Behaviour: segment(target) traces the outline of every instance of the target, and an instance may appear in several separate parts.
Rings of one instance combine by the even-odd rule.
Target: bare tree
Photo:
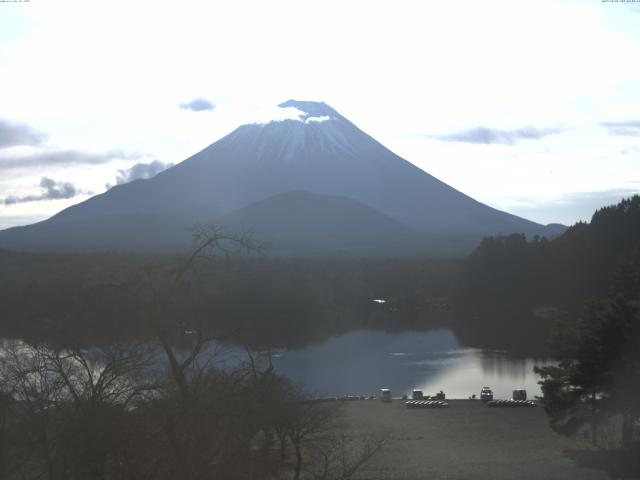
[[[337,432],[325,438],[317,441],[310,453],[311,458],[307,472],[314,480],[347,480],[352,478],[364,465],[370,459],[381,449],[386,441],[385,438],[350,436],[343,432]]]
[[[295,456],[294,480],[299,480],[301,473],[304,459],[303,455],[303,451],[305,444],[320,437],[329,433],[335,426],[335,420],[337,413],[337,404],[331,404],[309,401],[304,401],[304,397],[300,395],[290,402],[291,413],[286,430],[287,430],[287,435],[293,445]]]
[[[148,346],[116,345],[88,350],[74,349],[63,350],[41,345],[32,346],[21,342],[13,342],[3,347],[0,365],[5,393],[16,404],[13,437],[21,454],[27,454],[20,466],[21,476],[27,478],[102,478],[121,455],[122,432],[118,427],[125,424],[125,418],[135,403],[152,394],[155,387],[146,383],[152,361]]]
[[[194,247],[187,257],[173,266],[153,265],[145,268],[143,280],[135,290],[142,300],[140,312],[155,335],[166,360],[169,381],[165,388],[163,429],[169,449],[175,461],[177,476],[188,480],[228,469],[238,451],[247,450],[253,431],[248,425],[253,417],[245,412],[239,412],[229,399],[241,399],[246,390],[255,390],[260,383],[257,369],[239,368],[229,373],[217,368],[217,344],[229,337],[231,332],[216,332],[205,309],[198,308],[211,293],[207,289],[207,278],[218,261],[245,253],[258,253],[262,248],[248,236],[227,233],[217,227],[197,225],[193,230]],[[251,399],[252,391],[244,396]]]
[[[212,333],[202,317],[192,316],[185,320],[185,302],[179,302],[177,298],[179,293],[186,294],[191,293],[191,300],[195,301],[194,296],[206,296],[207,292],[202,290],[203,278],[206,272],[202,268],[202,264],[210,264],[220,258],[228,258],[245,253],[260,253],[263,248],[248,235],[228,233],[216,226],[197,225],[192,228],[194,246],[187,258],[176,266],[168,269],[155,269],[157,275],[151,276],[152,268],[147,269],[147,285],[152,299],[146,310],[168,362],[172,378],[186,404],[191,398],[190,380],[198,377],[210,362],[199,363],[202,354],[212,342],[219,341],[228,336],[229,332],[219,333]],[[172,337],[170,331],[189,334],[192,340],[187,352],[180,356],[171,341]]]

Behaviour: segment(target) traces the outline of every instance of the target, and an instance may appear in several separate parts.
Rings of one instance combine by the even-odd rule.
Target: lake
[[[414,388],[422,389],[425,394],[432,395],[442,389],[449,398],[466,398],[473,394],[479,395],[482,386],[489,386],[493,389],[495,398],[510,398],[513,389],[526,389],[529,397],[540,394],[538,378],[533,372],[533,365],[547,365],[550,361],[516,358],[508,355],[504,352],[465,348],[450,329],[427,331],[412,331],[397,333],[364,330],[351,332],[302,349],[281,351],[274,354],[273,362],[276,370],[298,383],[302,384],[309,393],[315,396],[334,396],[352,394],[365,395],[378,394],[380,388],[391,388],[394,397],[410,392]]]
[[[502,351],[491,351],[464,347],[450,328],[424,331],[387,332],[378,330],[364,330],[352,331],[303,348],[272,351],[272,360],[276,371],[301,385],[310,396],[379,395],[379,388],[390,388],[394,397],[410,393],[413,388],[421,389],[425,395],[432,395],[443,389],[448,398],[467,398],[473,394],[479,395],[481,387],[488,386],[493,389],[495,398],[510,398],[513,389],[526,389],[529,397],[541,394],[532,366],[550,364],[550,360],[513,357]],[[219,350],[220,367],[231,367],[247,360],[245,349],[226,344],[213,344],[211,353]],[[165,358],[162,352],[158,350],[158,361],[163,362]]]

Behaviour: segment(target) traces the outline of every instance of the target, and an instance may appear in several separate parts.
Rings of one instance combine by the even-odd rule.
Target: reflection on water
[[[476,349],[464,348],[450,329],[428,331],[386,332],[366,330],[351,332],[302,349],[274,352],[271,357],[276,370],[303,385],[310,394],[320,396],[359,394],[365,395],[378,394],[380,388],[390,388],[394,396],[399,396],[416,388],[422,389],[425,394],[434,394],[440,390],[444,391],[449,398],[466,398],[473,394],[478,396],[482,386],[491,386],[496,398],[509,398],[513,389],[526,389],[530,397],[541,394],[532,366],[549,364],[543,360],[519,359],[507,356],[505,352],[487,351]],[[223,344],[214,344],[208,348],[207,356],[214,356],[215,360],[212,364],[220,368],[234,368],[239,364],[247,361],[246,352],[240,348]],[[0,339],[0,360],[7,344]],[[164,361],[164,354],[158,350],[158,360]]]
[[[513,389],[526,389],[530,397],[540,394],[538,379],[533,372],[533,365],[549,363],[541,360],[511,358],[504,353],[463,348],[452,331],[445,329],[425,332],[388,333],[376,331],[358,331],[349,333],[303,349],[280,352],[272,359],[277,371],[304,385],[308,391],[319,396],[354,394],[377,394],[380,388],[390,388],[395,396],[410,392],[414,388],[420,388],[427,394],[433,394],[442,389],[449,398],[466,398],[473,394],[479,395],[482,386],[491,386],[496,398],[509,398]]]

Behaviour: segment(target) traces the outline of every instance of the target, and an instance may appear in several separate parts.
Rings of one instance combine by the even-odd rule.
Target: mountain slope
[[[288,120],[242,126],[190,158],[148,180],[140,180],[119,186],[63,211],[39,224],[0,232],[0,246],[22,245],[30,249],[48,249],[52,238],[64,249],[65,241],[75,249],[145,248],[145,230],[156,230],[164,237],[158,240],[167,247],[184,234],[185,227],[198,221],[207,222],[277,194],[298,190],[324,195],[346,197],[361,203],[411,228],[436,236],[461,237],[479,239],[484,235],[516,232],[544,235],[547,231],[543,226],[484,205],[450,187],[396,155],[362,131],[325,103],[290,101],[279,106],[296,108],[301,112],[299,120]],[[102,238],[86,232],[104,231]],[[129,244],[128,238],[139,239]]]
[[[251,231],[254,236],[267,242],[270,252],[279,254],[298,255],[346,254],[353,255],[362,255],[400,252],[404,254],[424,251],[426,242],[425,236],[378,212],[360,203],[345,197],[327,196],[301,191],[294,191],[276,195],[233,212],[218,219],[217,223],[232,231]]]

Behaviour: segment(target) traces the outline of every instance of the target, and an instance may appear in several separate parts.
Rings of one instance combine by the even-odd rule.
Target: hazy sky
[[[0,2],[0,228],[37,221],[112,185],[156,173],[169,164],[177,163],[244,123],[271,118],[275,105],[290,98],[325,101],[387,147],[445,182],[487,204],[543,223],[587,220],[594,209],[640,190],[640,5],[587,0],[581,2],[536,0],[428,2],[326,1],[98,1],[32,0],[22,3]]]

